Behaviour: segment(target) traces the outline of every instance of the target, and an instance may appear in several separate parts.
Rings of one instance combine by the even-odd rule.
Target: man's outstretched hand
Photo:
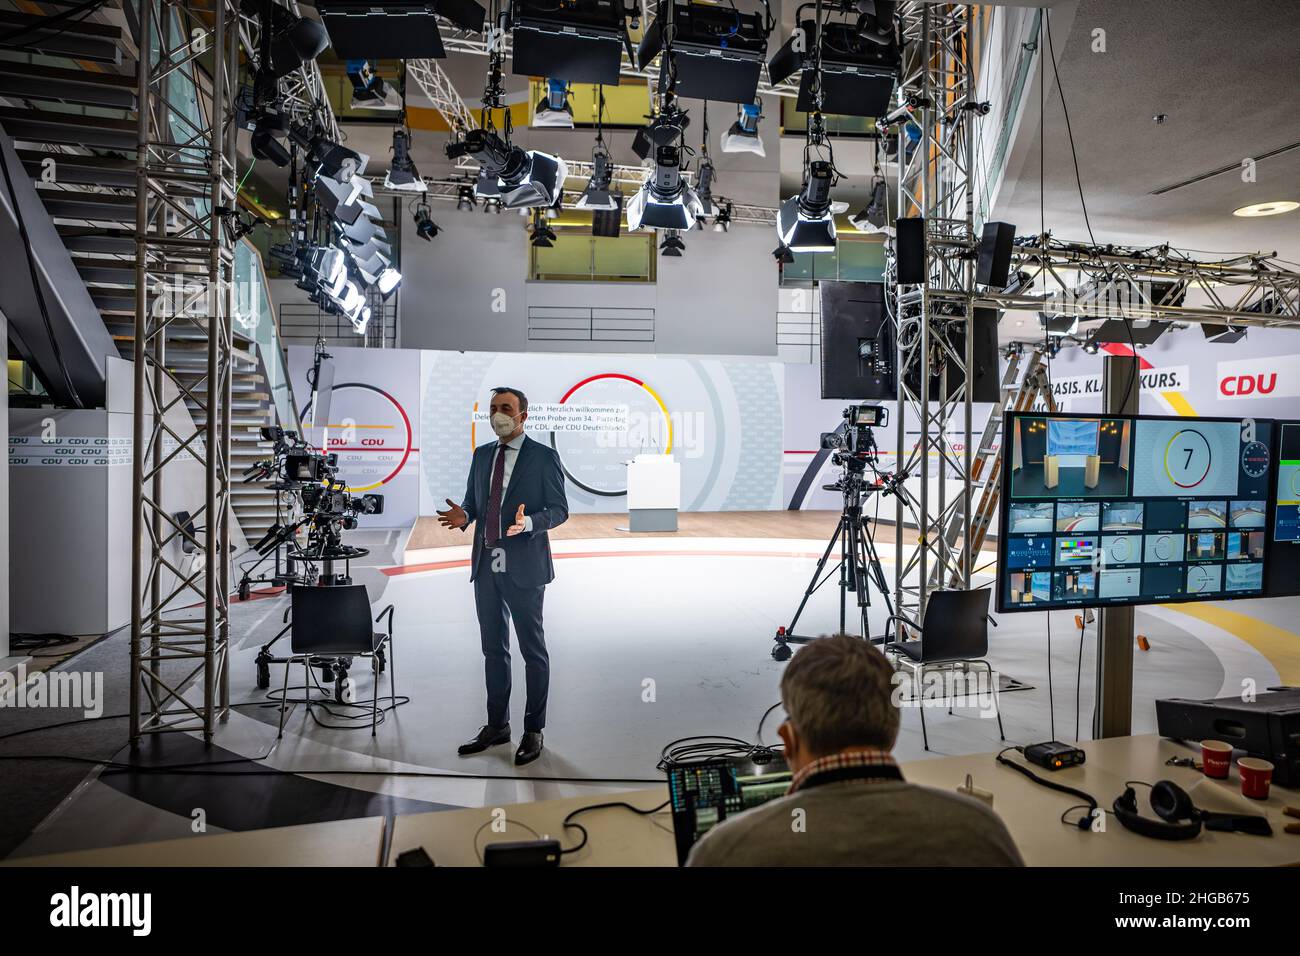
[[[524,532],[526,530],[525,523],[525,506],[521,503],[517,510],[514,523],[506,530],[506,536],[514,536]]]
[[[448,511],[437,511],[438,520],[442,526],[455,529],[463,529],[468,523],[468,518],[464,509],[447,498]]]

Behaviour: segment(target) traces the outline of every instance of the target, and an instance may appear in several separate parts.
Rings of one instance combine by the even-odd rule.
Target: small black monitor
[[[724,758],[672,764],[667,769],[671,810],[679,865],[684,865],[692,847],[707,832],[726,818],[784,795],[790,786],[792,776],[782,757],[774,756],[767,763],[759,763],[749,758]]]

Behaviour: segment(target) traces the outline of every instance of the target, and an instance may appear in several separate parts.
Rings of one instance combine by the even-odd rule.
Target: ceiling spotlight
[[[503,140],[494,132],[478,128],[468,131],[463,141],[449,143],[446,150],[449,160],[471,154],[481,165],[479,196],[491,194],[483,189],[484,179],[494,180],[496,189],[505,205],[509,208],[550,206],[559,198],[567,175],[567,164],[558,157],[537,151],[526,151]]]
[[[530,242],[532,246],[542,248],[551,248],[557,240],[557,236],[550,226],[542,210],[536,208],[533,213],[533,220],[529,228],[531,235]]]
[[[661,145],[656,148],[654,168],[651,175],[630,200],[627,207],[628,228],[633,231],[643,228],[688,230],[696,217],[703,214],[703,207],[698,197],[681,176],[680,162],[681,150],[677,145]]]
[[[425,192],[427,187],[410,157],[410,134],[405,128],[394,129],[392,145],[393,155],[392,165],[385,178],[385,186],[391,189],[410,192]]]
[[[354,175],[364,175],[369,156],[352,150],[305,126],[297,125],[290,128],[290,136],[305,149],[307,162],[310,167],[309,177],[326,176],[345,183],[350,181]]]
[[[369,306],[364,306],[353,315],[348,315],[355,333],[361,335],[365,335],[371,316],[371,310]]]
[[[701,160],[698,172],[698,184],[695,192],[700,201],[702,209],[705,215],[713,215],[711,190],[713,181],[715,177],[715,172],[712,162],[705,153]]]
[[[895,40],[894,19],[897,4],[892,0],[856,0],[856,7],[859,13],[855,26],[856,35],[863,39],[880,46],[887,46]]]
[[[772,253],[777,262],[784,265],[792,264],[794,261],[794,256],[792,250],[784,244],[780,244]]]
[[[377,277],[375,283],[381,295],[386,296],[390,294],[400,284],[402,277],[398,271],[390,266],[382,270]]]
[[[346,260],[343,251],[333,246],[327,247],[315,247],[309,250],[303,272],[305,281],[313,285],[327,296],[333,299],[341,294],[347,281]]]
[[[252,123],[251,130],[251,150],[254,157],[266,160],[281,168],[286,167],[291,159],[289,151],[282,142],[288,133],[290,127],[289,116],[282,112],[282,105],[277,99],[276,102],[249,109],[248,122]]]
[[[761,110],[761,100],[752,104],[744,104],[739,107],[738,118],[721,137],[721,148],[724,153],[750,152],[761,157],[765,155],[764,147],[758,131],[758,124],[762,117]]]
[[[1239,217],[1260,217],[1281,214],[1300,208],[1300,202],[1279,200],[1278,201],[1266,202],[1244,206],[1234,210],[1233,215]]]
[[[677,231],[670,229],[665,232],[665,237],[659,247],[661,254],[667,257],[681,257],[686,248]]]
[[[365,200],[373,197],[373,188],[364,177],[354,176],[345,183],[326,176],[317,177],[314,188],[314,195],[322,207],[335,219],[347,225],[353,225],[364,217],[382,219],[379,209]]]
[[[718,212],[714,218],[713,231],[724,233],[728,232],[731,224],[731,218],[733,207],[731,202],[727,202]]]
[[[374,72],[372,62],[367,59],[348,59],[346,63],[346,72],[352,83],[351,109],[399,110],[402,106],[401,94]]]
[[[415,222],[418,236],[426,241],[430,241],[439,233],[440,228],[431,218],[431,209],[427,204],[421,203],[416,209],[413,217]]]
[[[577,209],[600,210],[612,210],[617,208],[617,204],[610,192],[613,173],[613,168],[608,151],[598,146],[593,152],[593,172],[581,196],[574,205]]]
[[[503,207],[499,198],[495,197],[486,197],[484,200],[483,210],[484,214],[491,213],[500,214]]]
[[[849,221],[858,231],[866,233],[879,233],[885,231],[888,217],[887,206],[887,185],[884,177],[876,176],[872,182],[872,195],[866,207],[861,211],[850,216]]]
[[[240,5],[247,12],[256,12],[265,35],[262,46],[269,54],[259,67],[276,78],[287,76],[305,63],[314,59],[330,46],[330,38],[322,22],[298,16],[271,0],[246,0]]]
[[[1040,324],[1045,334],[1050,337],[1061,337],[1074,334],[1078,330],[1079,316],[1052,314],[1039,312],[1038,316]]]
[[[538,103],[535,110],[532,125],[536,127],[573,129],[574,123],[572,107],[569,103],[569,88],[566,80],[547,78],[547,92]]]
[[[1207,342],[1219,344],[1232,344],[1245,338],[1247,334],[1247,326],[1234,326],[1223,324],[1201,323],[1202,332]]]
[[[834,169],[830,161],[818,160],[809,163],[801,193],[784,201],[778,210],[777,227],[782,245],[795,252],[826,252],[835,250],[837,242],[834,214],[831,207],[830,190],[835,178]]]
[[[459,186],[457,190],[457,207],[458,211],[468,211],[476,207],[477,201],[474,187],[466,184]],[[494,196],[485,197],[485,202],[496,202],[499,206],[500,202],[498,197]]]
[[[681,175],[681,138],[686,128],[686,114],[675,108],[668,108],[644,129],[647,140],[654,148],[654,171],[628,203],[628,229],[690,229],[697,216],[702,216],[706,209]]]

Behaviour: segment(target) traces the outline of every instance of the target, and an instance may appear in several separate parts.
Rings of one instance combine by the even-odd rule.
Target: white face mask
[[[513,417],[501,412],[491,415],[491,426],[496,435],[501,438],[506,438],[515,432],[517,426]]]

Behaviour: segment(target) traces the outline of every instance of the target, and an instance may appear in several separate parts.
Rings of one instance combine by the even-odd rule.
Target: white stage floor
[[[557,578],[546,593],[546,623],[552,675],[545,755],[534,764],[516,771],[507,746],[470,759],[457,758],[454,748],[484,722],[483,663],[463,547],[417,554],[422,565],[359,570],[378,606],[396,605],[396,690],[412,698],[383,723],[373,741],[367,731],[327,730],[313,724],[300,707],[290,715],[283,742],[275,743],[276,711],[241,706],[218,733],[217,745],[234,755],[269,756],[261,765],[306,774],[328,785],[444,805],[489,805],[635,787],[632,781],[661,779],[654,767],[663,746],[678,737],[720,733],[753,740],[762,713],[777,701],[782,665],[770,657],[774,629],[790,619],[825,543],[816,539],[689,538],[569,540],[555,542]],[[1278,671],[1256,648],[1216,623],[1170,606],[1137,610],[1138,631],[1150,639],[1151,651],[1135,651],[1134,733],[1154,730],[1154,699],[1166,696],[1203,697],[1239,691],[1243,677],[1263,688],[1278,682]],[[1070,613],[1051,614],[1055,734],[1049,716],[1046,614],[1007,615],[992,629],[989,657],[996,669],[1033,687],[1000,696],[1008,743],[1074,738],[1079,636]],[[27,854],[187,834],[190,821],[178,805],[107,779],[89,782],[18,851]],[[279,595],[237,604],[231,613],[239,636],[231,656],[232,701],[261,700],[254,683],[256,649],[278,629],[286,599]],[[959,708],[955,717],[936,709],[926,715],[934,754],[989,752],[1000,746],[996,721]],[[810,602],[800,633],[824,633],[838,629],[838,590],[833,579]],[[1081,737],[1089,736],[1095,631],[1090,627],[1084,643],[1079,691]],[[923,756],[919,713],[906,710],[897,751],[904,760]],[[299,822],[301,807],[272,798],[259,826]],[[313,775],[325,769],[433,771],[453,777]],[[516,653],[512,726],[522,730],[523,665]],[[247,816],[212,814],[210,830],[248,827]],[[872,630],[879,633],[886,614],[880,595],[873,595]],[[765,724],[763,740],[773,742],[780,709]],[[1236,602],[1233,611],[1247,613],[1266,602]],[[358,697],[369,696],[369,674],[358,677]],[[279,687],[282,671],[275,667],[271,686]],[[228,777],[202,782],[217,789]],[[892,544],[881,555],[892,561]]]

